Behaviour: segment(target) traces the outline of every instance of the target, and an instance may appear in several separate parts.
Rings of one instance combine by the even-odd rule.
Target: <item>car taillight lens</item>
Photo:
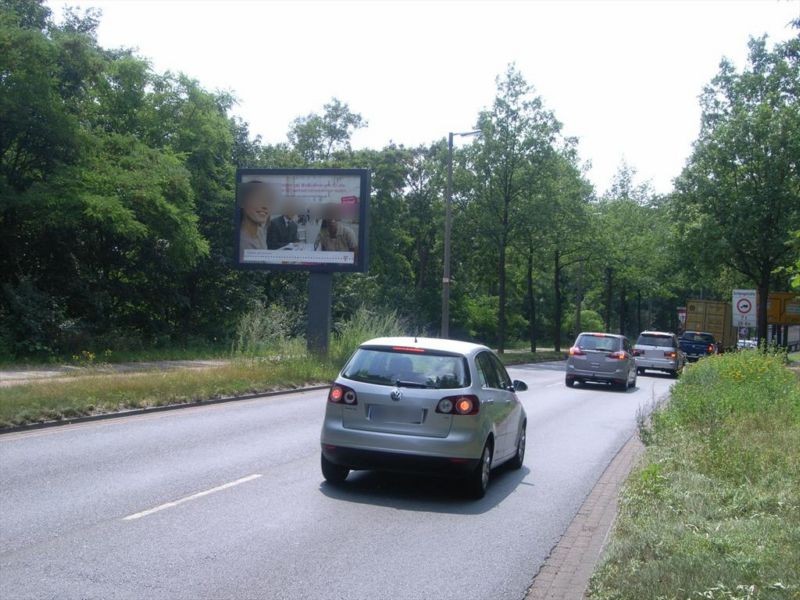
[[[572,356],[581,356],[585,355],[583,351],[579,348],[579,347],[575,346],[569,349],[569,355]]]
[[[709,344],[707,348],[707,350],[709,354],[713,354],[715,351],[715,347],[713,346],[715,345]]]
[[[633,352],[633,356],[640,356],[642,355],[642,351],[637,349],[634,349]]]
[[[461,396],[453,396],[442,398],[437,405],[436,412],[444,414],[473,415],[478,414],[480,406],[479,397],[472,395],[463,395]]]
[[[337,384],[334,384],[329,391],[328,401],[334,403],[343,403],[349,405],[353,405],[357,404],[357,396],[354,390],[345,386]]]
[[[624,360],[627,356],[625,352],[623,351],[618,351],[608,355],[609,358],[612,358],[620,360]]]
[[[665,357],[674,359],[675,357],[676,359],[676,352],[674,351],[665,351],[664,354]]]

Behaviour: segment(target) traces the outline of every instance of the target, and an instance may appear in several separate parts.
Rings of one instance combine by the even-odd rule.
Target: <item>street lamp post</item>
[[[453,165],[453,142],[454,136],[464,137],[479,134],[480,130],[458,133],[448,132],[447,181],[446,186],[445,211],[444,248],[442,290],[441,331],[441,338],[449,338],[449,313],[451,270],[451,239],[452,217],[452,187]]]

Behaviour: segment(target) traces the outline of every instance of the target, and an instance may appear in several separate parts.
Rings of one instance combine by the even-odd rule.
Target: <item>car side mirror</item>
[[[518,392],[527,391],[528,387],[526,383],[522,381],[518,380],[513,380],[513,383],[512,383],[514,391],[520,391]]]

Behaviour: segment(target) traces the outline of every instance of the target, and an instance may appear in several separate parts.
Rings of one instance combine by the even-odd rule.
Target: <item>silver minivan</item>
[[[361,345],[348,361],[330,389],[321,434],[321,468],[324,478],[331,483],[343,483],[351,470],[372,469],[431,472],[464,478],[473,496],[482,497],[486,492],[491,470],[505,462],[521,469],[524,460],[526,441],[526,413],[516,393],[528,389],[523,381],[512,381],[502,363],[492,350],[484,346],[452,340],[396,337],[373,339]]]
[[[633,351],[638,374],[644,374],[645,370],[656,370],[665,372],[676,378],[684,367],[686,358],[684,353],[680,350],[677,337],[672,333],[656,331],[645,331],[640,334]]]
[[[637,371],[629,339],[622,335],[594,332],[586,332],[579,334],[570,350],[567,361],[565,382],[568,387],[573,387],[576,383],[593,382],[600,382],[607,383],[624,390],[636,386]]]

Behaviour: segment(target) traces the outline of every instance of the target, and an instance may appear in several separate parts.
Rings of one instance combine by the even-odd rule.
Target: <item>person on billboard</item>
[[[297,212],[296,208],[291,201],[287,201],[282,208],[282,214],[275,217],[270,221],[267,231],[268,249],[277,249],[291,243],[295,243],[299,241],[298,234],[298,225],[294,218]]]
[[[326,251],[352,252],[357,253],[358,247],[356,236],[350,228],[341,223],[338,207],[334,206],[329,206],[324,213],[324,217],[320,231],[314,246],[314,248]]]
[[[249,181],[240,185],[238,198],[240,213],[240,237],[239,241],[240,261],[244,256],[244,251],[250,249],[267,249],[267,227],[272,209],[275,203],[275,193],[269,185],[261,181]]]

